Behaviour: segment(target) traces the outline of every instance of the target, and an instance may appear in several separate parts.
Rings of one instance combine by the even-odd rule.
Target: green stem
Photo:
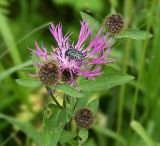
[[[73,108],[74,111],[76,109],[76,105],[77,105],[78,100],[77,97]]]
[[[144,47],[142,49],[140,64],[138,75],[137,84],[135,91],[133,102],[132,108],[131,119],[132,120],[135,118],[136,108],[138,97],[139,90],[141,81],[143,76],[144,65],[145,59],[146,51],[148,44],[148,38],[149,32],[151,25],[151,24],[153,17],[152,17],[153,15],[154,7],[156,3],[156,0],[153,0],[151,8],[151,12],[150,16],[148,20],[147,30],[146,31],[148,32],[146,36],[145,42],[144,43]]]
[[[125,85],[122,85],[120,88],[119,97],[118,112],[117,128],[117,134],[120,135],[122,126],[123,119],[122,121],[123,117],[123,109],[124,105],[125,91]],[[127,65],[129,57],[130,47],[130,40],[127,40],[126,50],[125,53],[124,62],[125,62],[124,66],[123,73],[126,73],[127,71]],[[118,140],[116,145],[118,146],[119,145],[119,141]]]
[[[53,100],[56,104],[57,105],[61,108],[62,108],[62,107],[56,99],[54,95],[52,94],[50,90],[52,90],[50,88],[46,86],[46,89],[48,93]]]
[[[119,97],[118,112],[117,127],[117,135],[120,135],[121,133],[123,118],[123,109],[124,105],[125,91],[125,85],[122,85],[120,88]],[[132,14],[132,4],[133,6],[132,2],[133,4],[132,0],[126,0],[125,2],[125,6],[124,19],[126,20],[125,25],[125,27],[129,27],[127,26],[129,25]],[[132,41],[128,39],[126,43],[124,58],[123,63],[124,61],[123,68],[123,73],[127,73],[127,69],[129,57],[131,42]],[[116,146],[119,146],[119,141],[116,141]]]
[[[3,12],[0,12],[0,22],[1,20],[0,27],[0,32],[8,49],[10,52],[11,57],[15,65],[18,65],[22,63],[22,58],[21,60],[20,54],[17,49],[16,43],[15,43],[13,35],[11,32],[10,27],[8,24],[6,17],[1,13]]]
[[[5,44],[9,51],[14,64],[15,65],[17,66],[18,65],[22,63],[22,60],[19,52],[17,48],[16,44],[14,40],[14,37],[10,29],[10,27],[8,23],[7,19],[1,11],[0,12],[0,34],[1,34]],[[22,78],[24,77],[24,73],[20,72],[18,72],[19,77]]]

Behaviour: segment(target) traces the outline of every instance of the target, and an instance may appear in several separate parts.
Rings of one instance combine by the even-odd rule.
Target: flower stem
[[[145,59],[146,51],[148,44],[148,38],[149,32],[153,18],[154,18],[153,15],[154,9],[155,11],[156,0],[153,0],[152,3],[151,9],[150,12],[151,12],[150,16],[148,20],[148,23],[146,31],[147,33],[143,48],[142,49],[142,53],[141,57],[139,70],[138,74],[137,85],[135,90],[133,102],[132,106],[131,121],[134,120],[136,113],[136,107],[138,99],[139,90],[141,81],[142,81],[143,77],[145,63]]]
[[[52,94],[51,89],[47,86],[46,85],[46,89],[48,93],[53,100],[56,104],[57,105],[61,108],[62,108],[62,107],[56,99],[54,95]]]
[[[124,106],[125,94],[126,86],[124,85],[123,84],[120,88],[119,97],[118,111],[117,124],[117,134],[119,135],[121,134],[123,119],[123,112]],[[129,55],[131,42],[130,40],[127,40],[125,53],[124,60],[125,63],[123,69],[123,73],[126,73],[127,71],[127,64],[129,59]],[[119,144],[119,141],[117,141],[116,146],[120,145]]]
[[[117,114],[118,112],[117,123],[117,135],[121,135],[122,126],[123,120],[123,114],[124,106],[125,96],[126,86],[124,85],[123,84],[120,88],[119,96],[118,109]],[[124,13],[125,27],[128,27],[132,18],[133,13],[132,8],[133,4],[133,0],[125,0],[124,5]],[[127,73],[127,70],[128,64],[131,48],[131,40],[128,39],[126,42],[126,44],[124,56],[123,63],[124,61],[123,68],[123,73]],[[120,145],[119,141],[116,141],[115,146],[119,146]]]

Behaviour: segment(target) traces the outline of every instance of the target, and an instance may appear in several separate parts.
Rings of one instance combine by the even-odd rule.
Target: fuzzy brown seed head
[[[62,80],[63,82],[67,82],[71,81],[71,79],[73,77],[74,82],[77,78],[78,76],[78,74],[77,73],[73,73],[71,70],[72,74],[72,77],[71,76],[71,74],[69,70],[64,70],[62,73]]]
[[[50,62],[45,64],[39,68],[38,76],[41,82],[47,85],[56,85],[59,81],[61,77],[61,73],[57,65],[53,62]]]
[[[124,22],[123,21],[123,17],[119,14],[113,14],[111,15],[106,17],[106,18],[103,23],[103,27],[112,35],[114,35],[120,33],[123,28]]]
[[[90,109],[85,108],[83,109],[78,110],[75,114],[74,119],[77,124],[78,127],[81,128],[90,128],[92,124],[93,120],[93,116],[92,111],[88,110]]]

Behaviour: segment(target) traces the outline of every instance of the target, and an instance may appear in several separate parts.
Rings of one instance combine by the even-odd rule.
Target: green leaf
[[[113,69],[108,66],[104,71],[103,75],[99,77],[98,77],[94,80],[86,80],[84,79],[80,81],[82,82],[79,82],[79,85],[81,90],[90,91],[100,91],[107,90],[115,86],[124,84],[128,82],[134,78],[133,76],[125,74],[123,74]]]
[[[89,23],[89,28],[93,28],[93,32],[92,30],[93,33],[93,37],[94,35],[95,37],[98,32],[101,26],[101,24],[94,18],[86,13],[82,12],[80,12],[80,14],[82,18],[84,21],[88,21]]]
[[[44,112],[43,129],[43,133],[42,146],[57,146],[57,144],[59,140],[64,127],[67,121],[67,113],[65,109],[54,108],[53,110],[52,108],[52,113],[48,113],[47,110]]]
[[[131,124],[132,129],[141,137],[146,144],[146,145],[151,146],[156,146],[155,142],[153,140],[147,133],[143,127],[136,121],[132,121]]]
[[[121,71],[122,71],[122,70],[119,64],[117,63],[111,63],[106,66],[108,66],[114,69],[114,70]]]
[[[99,103],[99,99],[97,98],[93,100],[89,103],[88,102],[87,108],[88,108],[94,113],[96,113],[98,109]]]
[[[81,129],[79,133],[80,140],[78,140],[79,144],[82,144],[87,141],[88,137],[88,130],[86,129]]]
[[[76,133],[71,131],[63,130],[60,137],[59,141],[62,142],[67,142],[71,140],[77,136],[77,134]]]
[[[121,33],[116,35],[115,37],[118,38],[129,38],[139,40],[143,40],[147,38],[151,38],[153,35],[149,33],[145,32],[147,31],[142,31],[142,30],[130,28],[131,29],[126,29],[121,32]]]
[[[32,138],[39,146],[41,137],[40,133],[38,133],[36,129],[29,123],[27,122],[23,122],[15,118],[2,114],[0,114],[0,119],[3,119],[12,124],[15,125],[23,132],[28,136],[31,138]]]
[[[55,89],[58,90],[59,90],[68,95],[72,97],[74,97],[81,98],[85,96],[80,92],[74,88],[66,84],[60,84],[56,86]]]
[[[76,110],[86,107],[90,96],[91,96],[91,92],[83,92],[83,93],[85,97],[86,98],[79,98],[77,101],[75,109]]]
[[[33,88],[41,86],[41,82],[37,80],[29,79],[16,79],[16,82],[21,85],[26,87],[30,87]]]

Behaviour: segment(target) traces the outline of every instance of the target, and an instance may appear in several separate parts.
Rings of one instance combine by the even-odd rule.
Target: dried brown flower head
[[[59,81],[61,78],[61,74],[60,70],[57,65],[53,62],[49,62],[40,67],[38,72],[38,76],[41,82],[47,85],[56,85]]]
[[[81,128],[90,128],[92,124],[93,120],[93,115],[92,111],[86,108],[82,108],[84,109],[81,109],[76,112],[74,117],[75,121],[76,122],[78,127]]]
[[[109,16],[108,16],[104,19],[103,26],[111,35],[114,35],[120,33],[123,28],[124,22],[123,21],[123,17],[119,14],[113,14]]]

